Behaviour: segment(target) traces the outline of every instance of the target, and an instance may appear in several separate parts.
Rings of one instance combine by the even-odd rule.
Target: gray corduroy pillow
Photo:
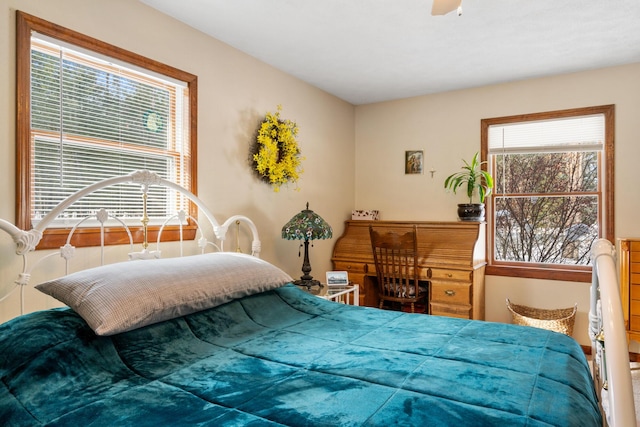
[[[69,306],[81,316],[98,335],[110,335],[134,329],[154,323],[182,316],[222,304],[234,299],[279,287],[291,281],[291,277],[280,269],[265,261],[252,256],[227,252],[221,252],[178,258],[130,261],[107,265],[82,271],[37,285],[36,288]]]

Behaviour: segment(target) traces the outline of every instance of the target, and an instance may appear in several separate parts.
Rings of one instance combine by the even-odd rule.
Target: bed
[[[223,241],[230,224],[245,223],[251,230],[253,255],[227,251],[203,252],[167,259],[146,249],[124,261],[96,266],[35,284],[37,288],[69,306],[24,314],[0,325],[0,418],[2,426],[112,426],[116,425],[155,426],[362,426],[602,426],[602,418],[596,389],[583,350],[573,339],[562,334],[529,327],[381,310],[335,303],[301,291],[281,269],[255,256],[261,249],[256,227],[248,217],[235,215],[220,225],[198,198],[190,194],[202,215],[212,221],[215,238]],[[137,172],[100,183],[60,204],[60,210],[92,191],[122,181],[141,182],[143,187],[168,184],[156,176]],[[25,233],[4,220],[0,227],[15,239],[18,257],[32,256],[41,229]],[[31,272],[25,270],[17,281],[23,289]],[[59,212],[37,224],[41,228]]]

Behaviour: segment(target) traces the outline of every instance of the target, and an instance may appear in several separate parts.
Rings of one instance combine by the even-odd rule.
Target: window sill
[[[52,249],[57,249],[65,245],[70,231],[69,227],[68,228],[50,229],[45,231],[41,240],[35,250]],[[76,247],[90,247],[101,246],[101,236],[99,228],[83,228],[75,231],[70,243]],[[105,228],[104,239],[104,246],[115,245],[125,245],[130,243],[128,235],[124,229],[119,227],[113,229]],[[167,226],[162,230],[161,242],[180,241],[180,231],[178,226]],[[187,225],[182,227],[182,240],[194,240],[197,228],[195,225]],[[142,227],[130,227],[132,238],[134,244],[141,244],[144,238]],[[149,227],[147,241],[151,245],[157,242],[159,227]]]
[[[554,267],[538,267],[504,266],[488,265],[485,270],[485,275],[514,277],[538,279],[566,281],[591,283],[592,279],[591,267],[584,268],[584,270],[571,270]]]

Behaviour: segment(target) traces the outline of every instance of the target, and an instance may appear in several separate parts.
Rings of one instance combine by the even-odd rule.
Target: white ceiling
[[[431,0],[141,0],[144,3],[281,70],[356,105],[511,81],[631,63],[640,62],[640,0],[464,0],[462,16],[453,12],[443,16],[431,16]]]

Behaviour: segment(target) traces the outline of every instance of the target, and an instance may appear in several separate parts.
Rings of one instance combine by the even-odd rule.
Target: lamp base
[[[308,290],[309,289],[313,286],[317,286],[322,287],[324,286],[317,280],[313,279],[301,279],[293,282],[293,284],[297,285],[298,286],[306,286]]]
[[[306,286],[308,290],[313,286],[324,286],[317,280],[313,279],[313,276],[310,275],[311,270],[311,266],[309,260],[308,250],[309,244],[309,240],[305,239],[304,244],[304,258],[302,268],[302,272],[304,273],[300,278],[300,279],[293,282],[295,285],[302,286]]]

